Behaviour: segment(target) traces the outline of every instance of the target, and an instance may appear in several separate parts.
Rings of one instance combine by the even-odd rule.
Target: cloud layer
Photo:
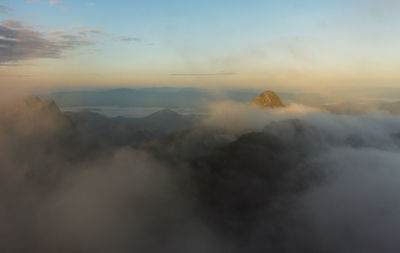
[[[283,109],[271,110],[235,103],[219,103],[211,106],[209,118],[195,129],[174,134],[151,143],[139,151],[126,146],[102,146],[87,136],[67,117],[59,112],[51,100],[42,102],[34,97],[2,108],[0,112],[0,244],[9,252],[41,251],[90,252],[96,251],[109,252],[365,252],[398,252],[397,240],[400,218],[399,191],[400,176],[398,155],[400,144],[400,118],[381,113],[358,116],[333,115],[326,112],[298,105],[292,105]]]

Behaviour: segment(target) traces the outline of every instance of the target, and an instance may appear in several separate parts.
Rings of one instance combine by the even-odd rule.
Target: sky
[[[328,91],[336,88],[397,87],[400,80],[400,31],[400,0],[247,0],[173,0],[169,1],[155,0],[138,1],[106,0],[0,0],[0,86],[7,89],[48,87],[54,89],[86,87],[144,87],[161,86],[253,88],[274,87],[281,89]]]

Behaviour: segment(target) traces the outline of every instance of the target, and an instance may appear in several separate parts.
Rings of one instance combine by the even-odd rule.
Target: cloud
[[[51,6],[58,6],[63,9],[69,9],[69,7],[65,4],[64,3],[64,2],[57,0],[50,0],[49,3]]]
[[[3,4],[2,4],[0,4],[0,13],[8,15],[8,13],[9,15],[12,9],[8,6]]]
[[[135,37],[125,36],[121,36],[118,38],[114,40],[118,40],[124,42],[130,42],[137,41],[141,41],[141,38]]]
[[[110,149],[104,153],[96,148],[92,149],[83,142],[77,134],[67,118],[63,116],[51,105],[51,101],[40,102],[38,98],[33,97],[12,103],[0,108],[0,183],[1,224],[0,233],[4,235],[0,239],[3,250],[12,251],[20,248],[38,252],[51,252],[58,249],[73,252],[83,249],[93,252],[100,248],[102,252],[117,252],[190,252],[194,243],[208,252],[218,248],[210,229],[196,217],[197,211],[176,183],[173,172],[147,152],[130,148]],[[23,156],[23,160],[17,161],[15,154],[28,150],[34,151]]]
[[[226,181],[231,185],[236,172],[231,171],[238,162],[243,162],[241,168],[255,172],[258,168],[263,171],[285,170],[284,163],[276,162],[270,154],[276,151],[278,156],[282,156],[283,161],[293,162],[288,171],[294,174],[284,181],[286,185],[292,185],[292,178],[301,178],[303,171],[311,170],[315,177],[314,183],[311,176],[305,177],[305,182],[311,182],[311,188],[291,200],[286,210],[291,214],[276,225],[265,214],[272,211],[268,208],[262,211],[252,232],[247,231],[251,236],[256,249],[267,245],[269,229],[273,229],[272,235],[278,238],[285,238],[282,246],[286,248],[285,252],[391,252],[398,252],[397,240],[395,235],[399,233],[400,215],[399,194],[400,172],[398,166],[400,162],[398,154],[400,146],[400,118],[377,112],[361,116],[335,115],[320,110],[293,104],[287,108],[276,110],[264,109],[236,103],[220,103],[213,106],[206,125],[240,136],[235,144],[217,152],[228,152],[225,160],[218,155],[215,159],[222,168],[226,162],[230,172],[219,183]],[[246,192],[253,188],[250,184],[244,183]],[[218,167],[212,167],[214,181]],[[282,202],[278,200],[270,206],[280,206]],[[264,238],[266,244],[261,243],[255,238]],[[204,163],[206,158],[202,157],[200,162]],[[243,173],[238,176],[244,180]],[[296,166],[301,166],[296,173]],[[267,143],[275,143],[275,147]],[[237,178],[239,185],[241,181]]]
[[[94,2],[88,2],[87,1],[86,6],[92,6],[90,7],[96,6],[96,3]]]
[[[28,0],[24,2],[28,4],[33,4],[38,3],[41,1],[39,0]]]
[[[85,39],[82,35],[73,35],[60,32],[54,32],[47,33],[38,31],[27,27],[23,27],[20,22],[7,20],[0,25],[0,63],[14,62],[31,59],[40,58],[58,58],[63,57],[65,52],[71,50],[84,46],[94,45],[95,41]]]
[[[87,36],[85,35],[94,34],[104,34],[101,30],[97,29],[86,29],[82,30],[79,30],[75,32],[77,34]]]
[[[21,28],[23,27],[21,22],[17,20],[3,20],[2,25],[6,26],[10,28]]]
[[[60,30],[53,30],[51,31],[47,34],[55,36],[59,35],[64,34],[64,32]]]
[[[265,109],[243,104],[227,102],[212,105],[208,119],[194,130],[177,133],[152,143],[140,150],[130,148],[97,145],[74,124],[56,109],[51,101],[43,101],[33,97],[18,103],[7,103],[7,109],[0,111],[0,235],[0,243],[5,250],[26,249],[37,252],[75,252],[79,251],[132,252],[301,252],[366,252],[399,252],[397,235],[400,231],[400,173],[399,168],[400,118],[383,113],[373,113],[361,116],[335,115],[321,110],[294,104],[282,109]],[[90,114],[99,123],[95,126],[102,131],[101,117]]]
[[[228,101],[224,102],[220,102],[207,105],[210,112],[209,116],[204,123],[208,126],[215,127],[222,129],[225,129],[230,132],[237,133],[244,133],[250,131],[260,131],[268,124],[277,120],[283,120],[296,117],[297,118],[307,115],[311,115],[314,113],[322,113],[321,110],[314,108],[296,104],[292,104],[284,108],[271,110],[260,108],[257,106],[251,106],[246,104]]]
[[[235,72],[222,72],[220,73],[175,73],[170,75],[175,76],[200,76],[198,77],[205,76],[229,76],[238,74]]]
[[[62,5],[63,5],[63,2],[58,0],[50,0],[49,3],[51,6]]]
[[[81,27],[72,34],[59,30],[54,30],[46,32],[36,30],[37,26],[28,26],[23,24],[17,20],[4,20],[0,25],[0,62],[3,66],[7,63],[38,58],[60,58],[64,56],[66,52],[85,46],[95,45],[97,42],[95,38],[99,39],[99,37],[111,37],[111,35],[104,32],[102,30],[90,28],[83,28]],[[122,36],[117,40],[127,42],[136,41],[140,41],[141,38]],[[95,37],[91,35],[97,35]]]

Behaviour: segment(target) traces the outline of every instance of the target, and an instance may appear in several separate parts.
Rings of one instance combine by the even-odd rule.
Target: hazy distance
[[[143,252],[148,253],[257,253],[261,252],[282,253],[398,253],[400,228],[400,39],[400,0],[248,0],[169,0],[124,1],[92,0],[0,0],[0,252],[19,253]]]

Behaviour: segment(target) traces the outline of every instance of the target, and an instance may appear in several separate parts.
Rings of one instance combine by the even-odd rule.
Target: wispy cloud
[[[4,4],[0,4],[0,14],[6,14],[6,15],[10,14],[11,10],[12,10],[9,6]]]
[[[137,37],[124,36],[120,36],[117,40],[125,42],[140,41],[141,41],[141,38]]]
[[[98,29],[82,29],[77,31],[74,33],[81,35],[86,36],[90,34],[104,34],[103,31],[102,31]]]
[[[54,6],[59,5],[63,5],[63,2],[58,0],[50,0],[49,3],[50,5]]]
[[[64,56],[66,51],[72,50],[84,46],[95,45],[96,41],[86,39],[83,35],[75,34],[68,34],[61,31],[43,32],[39,31],[27,26],[23,26],[20,22],[13,20],[5,20],[0,26],[0,64],[17,62],[30,59],[41,58],[60,58]]]
[[[96,3],[94,2],[88,2],[87,1],[86,6],[96,6]]]
[[[48,34],[53,36],[57,36],[63,34],[64,32],[60,30],[53,30],[48,33]]]
[[[16,20],[5,20],[1,23],[5,26],[12,28],[22,28],[22,25],[20,21]]]
[[[178,73],[170,74],[173,76],[228,76],[235,75],[238,73],[234,72],[223,72],[219,73]]]
[[[26,0],[25,3],[30,4],[38,3],[41,1],[39,0]]]
[[[63,9],[69,9],[69,7],[65,4],[64,3],[64,2],[57,0],[50,0],[49,3],[51,6],[58,6]]]

